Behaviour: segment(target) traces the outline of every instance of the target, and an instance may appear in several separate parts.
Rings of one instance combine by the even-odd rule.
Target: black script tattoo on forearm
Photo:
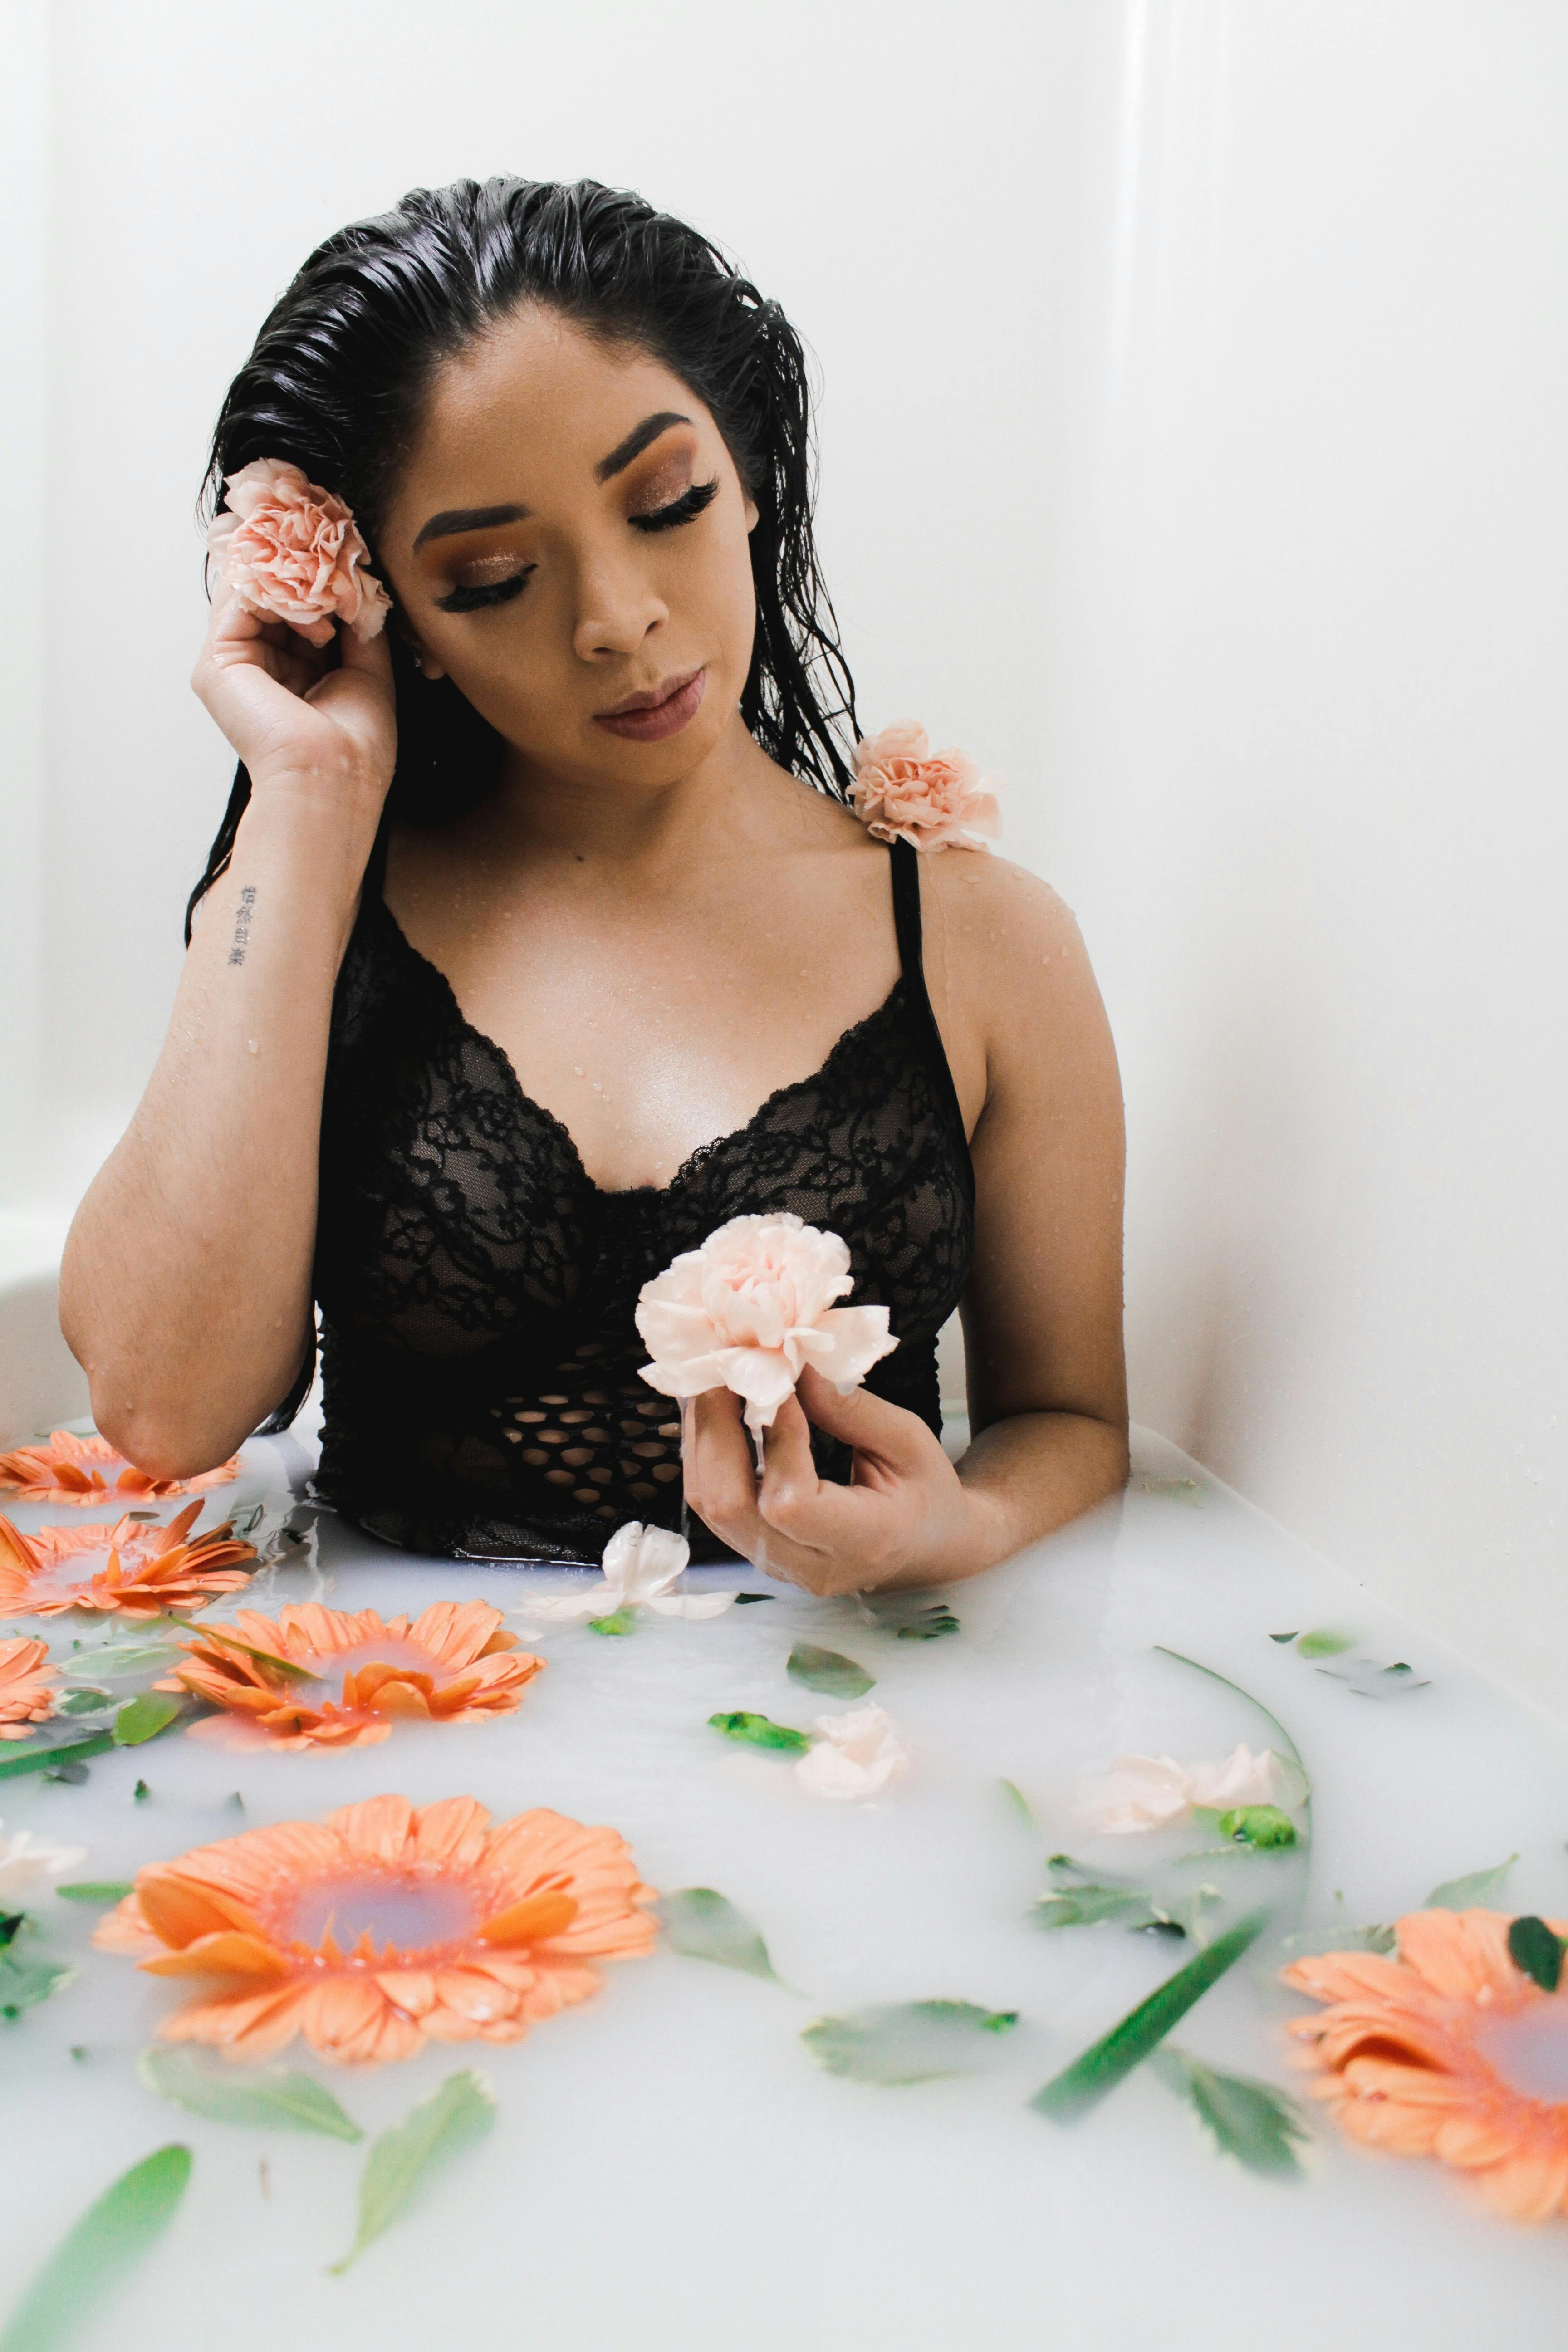
[[[257,895],[257,887],[248,886],[241,889],[233,944],[226,961],[231,967],[244,963]]]

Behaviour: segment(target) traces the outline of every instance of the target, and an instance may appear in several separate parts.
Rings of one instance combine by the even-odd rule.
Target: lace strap
[[[896,936],[906,990],[916,1024],[924,1039],[931,1075],[963,1154],[963,1164],[973,1186],[973,1175],[963,1114],[941,1033],[930,999],[924,974],[919,853],[905,840],[896,838],[889,847]]]

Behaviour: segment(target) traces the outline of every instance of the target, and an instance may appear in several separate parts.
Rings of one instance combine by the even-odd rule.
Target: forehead
[[[431,387],[394,502],[480,503],[482,491],[514,499],[542,493],[549,482],[592,484],[594,467],[642,417],[659,410],[679,410],[701,426],[708,413],[678,377],[638,346],[604,341],[552,310],[529,307],[510,314],[440,369]]]

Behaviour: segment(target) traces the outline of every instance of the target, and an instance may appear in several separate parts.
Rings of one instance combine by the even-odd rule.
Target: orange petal
[[[537,1941],[554,1936],[569,1927],[577,1915],[579,1906],[574,1897],[562,1892],[547,1891],[518,1902],[479,1928],[479,1939],[489,1945],[505,1948]]]
[[[257,1923],[240,1904],[175,1872],[150,1868],[137,1874],[136,1890],[142,1912],[149,1926],[165,1945],[179,1950],[197,1938],[230,1928],[255,1933]]]
[[[329,1822],[356,1855],[390,1864],[401,1861],[408,1842],[415,1811],[407,1798],[389,1794],[341,1809],[329,1816]]]
[[[415,1818],[417,1850],[420,1859],[472,1865],[483,1853],[490,1820],[488,1809],[469,1795],[439,1801],[422,1809]]]
[[[183,1949],[141,1963],[145,1972],[164,1976],[215,1975],[284,1976],[289,1973],[289,1964],[276,1948],[258,1936],[229,1930],[200,1937]]]

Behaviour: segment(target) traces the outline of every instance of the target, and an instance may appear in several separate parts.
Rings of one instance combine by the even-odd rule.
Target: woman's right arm
[[[129,1459],[158,1476],[193,1475],[224,1461],[290,1389],[310,1346],[319,1133],[332,994],[394,764],[395,731],[391,661],[384,635],[363,645],[344,630],[338,669],[282,625],[257,621],[221,586],[192,683],[248,769],[253,787],[228,868],[204,899],[159,1059],[131,1126],[84,1198],[68,1238],[61,1280],[61,1328],[88,1375],[96,1425]]]

